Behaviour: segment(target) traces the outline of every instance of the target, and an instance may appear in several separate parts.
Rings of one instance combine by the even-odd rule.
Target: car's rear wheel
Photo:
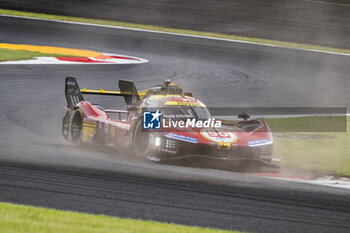
[[[82,141],[82,137],[83,121],[83,117],[80,111],[78,110],[74,110],[72,113],[71,117],[70,128],[70,134],[71,142],[75,144],[80,144]]]

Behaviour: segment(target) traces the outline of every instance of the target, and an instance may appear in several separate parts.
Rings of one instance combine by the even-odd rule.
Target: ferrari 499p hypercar
[[[167,80],[163,83],[147,90],[138,91],[132,81],[119,80],[119,91],[92,90],[80,89],[75,78],[66,77],[65,92],[67,101],[66,114],[63,119],[62,132],[64,138],[74,144],[91,143],[96,145],[111,146],[118,150],[127,151],[139,156],[155,161],[164,161],[189,158],[196,159],[202,158],[235,162],[239,164],[243,162],[257,162],[263,165],[271,166],[273,138],[269,128],[262,120],[248,120],[247,113],[240,116],[245,119],[227,125],[222,121],[213,119],[207,107],[190,93],[184,93],[180,86]],[[93,104],[84,99],[83,94],[122,96],[126,103],[126,110],[119,110],[105,109],[99,105]]]

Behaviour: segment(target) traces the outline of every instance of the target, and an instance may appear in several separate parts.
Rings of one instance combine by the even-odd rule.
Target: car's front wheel
[[[141,120],[136,123],[133,140],[133,149],[136,156],[144,158],[148,155],[149,151],[149,134],[148,132],[144,132],[142,128],[142,122]]]

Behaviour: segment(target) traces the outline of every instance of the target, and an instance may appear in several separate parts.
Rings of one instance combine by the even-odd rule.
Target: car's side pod
[[[81,101],[85,100],[84,99],[77,82],[75,78],[73,77],[66,77],[65,86],[65,95],[67,102],[67,108],[71,108]]]

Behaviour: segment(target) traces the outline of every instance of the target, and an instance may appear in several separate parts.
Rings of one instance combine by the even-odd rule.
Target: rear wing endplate
[[[65,86],[65,95],[67,102],[67,107],[70,108],[71,108],[81,101],[85,100],[84,99],[77,82],[75,78],[73,77],[66,77]]]
[[[126,93],[131,93],[127,95],[124,95],[124,98],[127,105],[135,105],[141,100],[135,85],[133,82],[126,80],[119,80],[119,88],[121,92]]]

